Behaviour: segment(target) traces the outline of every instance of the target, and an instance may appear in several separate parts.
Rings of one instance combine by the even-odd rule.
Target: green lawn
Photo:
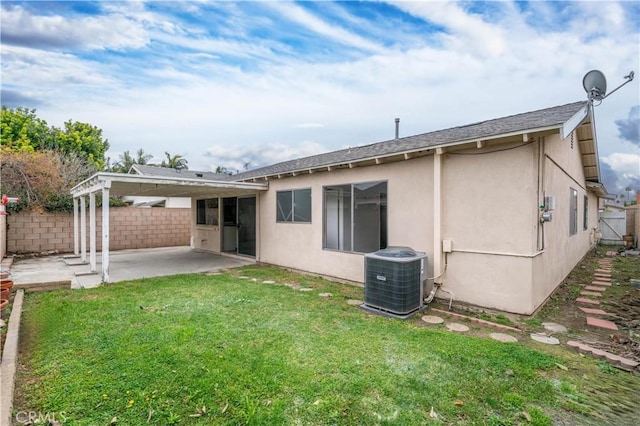
[[[347,299],[362,298],[362,289],[266,267],[253,266],[218,275],[185,275],[134,281],[88,290],[62,291],[27,295],[24,306],[18,395],[15,410],[64,413],[64,424],[108,425],[113,420],[119,425],[168,424],[461,424],[548,424],[576,407],[572,372],[557,368],[561,358],[536,351],[523,344],[506,344],[422,326],[419,320],[402,321],[371,315],[345,303]],[[263,284],[262,280],[273,280],[290,286]],[[298,286],[315,288],[308,292],[292,289]],[[317,294],[329,291],[334,297],[324,298]]]

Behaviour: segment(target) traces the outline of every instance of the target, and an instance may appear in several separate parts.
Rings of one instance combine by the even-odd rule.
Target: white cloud
[[[493,5],[500,13],[488,18],[470,13],[458,4],[431,2],[395,2],[398,8],[444,28],[447,34],[413,32],[389,37],[397,47],[385,50],[375,41],[307,11],[299,5],[270,2],[259,6],[283,12],[286,19],[279,21],[263,16],[249,16],[242,3],[189,4],[199,16],[209,7],[228,14],[228,23],[216,36],[208,28],[172,17],[169,11],[151,13],[140,3],[101,2],[108,16],[126,16],[134,26],[141,26],[153,43],[163,46],[146,58],[124,56],[102,64],[69,54],[2,45],[3,86],[39,95],[50,102],[37,112],[55,126],[70,118],[101,126],[114,152],[143,150],[161,159],[165,150],[188,158],[190,168],[207,170],[218,165],[241,170],[245,161],[252,161],[251,167],[394,137],[394,117],[401,117],[400,134],[404,136],[586,99],[581,83],[585,72],[596,67],[606,73],[611,87],[640,62],[636,28],[629,30],[631,19],[617,12],[619,5],[606,3],[604,21],[609,24],[598,29],[590,24],[596,5],[569,2],[560,18],[549,6],[544,19],[524,14],[508,2]],[[631,105],[638,105],[638,78],[595,108],[600,152],[620,174],[629,173],[628,164],[611,154],[622,150],[614,120],[626,118]],[[343,44],[345,49],[320,62],[315,51],[302,55],[278,37],[288,32],[291,20],[304,27],[308,33],[321,35],[312,49],[321,50],[323,40]],[[251,36],[251,27],[257,20],[278,35],[273,37]],[[352,47],[362,51],[354,60]],[[172,2],[169,7],[188,7]],[[547,5],[533,4],[539,11]],[[358,27],[349,19],[350,28]]]
[[[613,170],[617,172],[619,177],[624,180],[636,179],[640,179],[640,154],[622,153],[614,153],[601,158],[601,160],[609,165]]]
[[[318,154],[325,151],[321,145],[311,141],[304,141],[296,145],[286,145],[278,143],[270,143],[265,145],[255,146],[233,146],[215,145],[208,149],[206,153],[211,168],[214,169],[218,166],[225,167],[229,170],[234,171],[243,171],[246,165],[250,169],[294,159]]]
[[[13,43],[25,46],[47,47],[63,49],[76,48],[93,50],[139,48],[146,45],[149,41],[149,37],[143,27],[138,23],[122,15],[111,14],[78,18],[71,17],[36,15],[32,14],[20,6],[9,8],[2,8],[2,35],[4,43]]]
[[[304,26],[317,33],[330,38],[341,43],[369,51],[376,52],[383,50],[382,46],[337,26],[328,23],[308,12],[303,8],[292,3],[282,2],[266,2],[265,4],[274,9],[283,17]]]

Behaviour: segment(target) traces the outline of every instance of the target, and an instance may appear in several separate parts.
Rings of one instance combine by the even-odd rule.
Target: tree
[[[0,126],[1,130],[0,139],[2,146],[2,151],[32,152],[36,150],[42,150],[49,148],[53,145],[53,132],[46,122],[35,115],[36,109],[20,108],[10,109],[2,105],[0,120]]]
[[[232,175],[234,173],[231,171],[225,167],[221,166],[217,166],[214,172],[220,174]]]
[[[630,195],[629,195],[632,190],[632,187],[631,186],[627,186],[625,189],[625,190],[627,193],[627,203],[631,202],[630,201]]]
[[[94,164],[74,153],[63,155],[59,152],[48,150],[40,151],[5,151],[0,160],[0,171],[2,178],[0,185],[0,191],[4,194],[21,199],[18,205],[10,206],[14,210],[20,210],[24,208],[39,209],[51,211],[71,211],[73,204],[72,197],[69,191],[71,187],[95,173],[96,169]]]
[[[129,151],[126,151],[120,155],[119,161],[111,165],[108,165],[107,170],[110,171],[120,173],[128,173],[132,166],[137,164],[140,165],[146,165],[153,156],[149,154],[145,154],[143,149],[141,147],[136,153],[136,157],[132,157]]]
[[[55,149],[67,154],[75,152],[84,156],[95,165],[98,170],[102,170],[105,165],[105,154],[109,147],[108,140],[103,140],[102,135],[102,130],[90,124],[79,122],[74,122],[70,120],[64,123],[64,130],[60,131],[54,132],[54,137]]]
[[[166,162],[164,159],[159,167],[171,168],[178,169],[178,168],[188,170],[188,164],[187,166],[188,161],[181,155],[177,154],[172,156],[169,152],[165,152],[166,158]]]
[[[65,122],[63,130],[55,127],[49,127],[46,121],[37,117],[35,109],[17,108],[12,110],[2,105],[1,116],[1,134],[2,152],[29,152],[51,150],[66,155],[77,155],[94,164],[99,171],[105,167],[105,154],[109,147],[108,140],[102,138],[102,130],[92,125],[85,123],[69,121]]]

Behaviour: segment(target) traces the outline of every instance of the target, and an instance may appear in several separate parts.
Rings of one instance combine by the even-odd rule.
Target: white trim
[[[566,139],[582,122],[588,115],[589,111],[588,110],[588,105],[585,105],[562,125],[561,128],[562,139]]]
[[[110,188],[112,183],[130,183],[164,185],[173,185],[191,187],[247,190],[258,191],[264,191],[268,189],[268,184],[262,183],[233,182],[185,178],[171,178],[154,176],[136,175],[132,175],[117,173],[100,172],[80,183],[71,189],[71,194],[76,197],[101,190],[104,183],[109,182]]]

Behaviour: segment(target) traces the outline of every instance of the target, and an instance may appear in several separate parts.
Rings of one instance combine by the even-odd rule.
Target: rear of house
[[[249,253],[262,262],[358,282],[364,280],[364,254],[389,246],[407,246],[427,253],[429,282],[441,283],[458,301],[527,315],[538,308],[594,244],[597,219],[598,196],[604,194],[599,178],[596,144],[589,106],[585,101],[452,129],[399,139],[286,162],[232,176],[233,181],[268,182],[269,189],[257,195],[255,201],[255,253]],[[194,248],[224,252],[223,224],[219,228],[194,227]]]
[[[192,210],[191,247],[195,250],[248,256],[261,262],[357,282],[364,282],[364,255],[389,246],[405,246],[428,254],[427,285],[438,284],[444,298],[451,294],[457,301],[527,315],[536,310],[596,242],[598,198],[606,193],[601,183],[591,104],[578,102],[453,128],[292,160],[235,175],[191,176],[161,175],[145,169],[146,175],[122,175],[99,173],[71,190],[83,207],[88,194],[91,207],[97,191],[105,198],[111,195],[190,197]],[[102,247],[109,247],[108,207],[103,205]],[[103,280],[108,282],[108,249],[102,259]],[[92,245],[92,271],[95,267],[95,240]],[[80,229],[86,229],[82,206]],[[94,207],[90,222],[95,226]],[[76,225],[79,211],[74,207]]]

